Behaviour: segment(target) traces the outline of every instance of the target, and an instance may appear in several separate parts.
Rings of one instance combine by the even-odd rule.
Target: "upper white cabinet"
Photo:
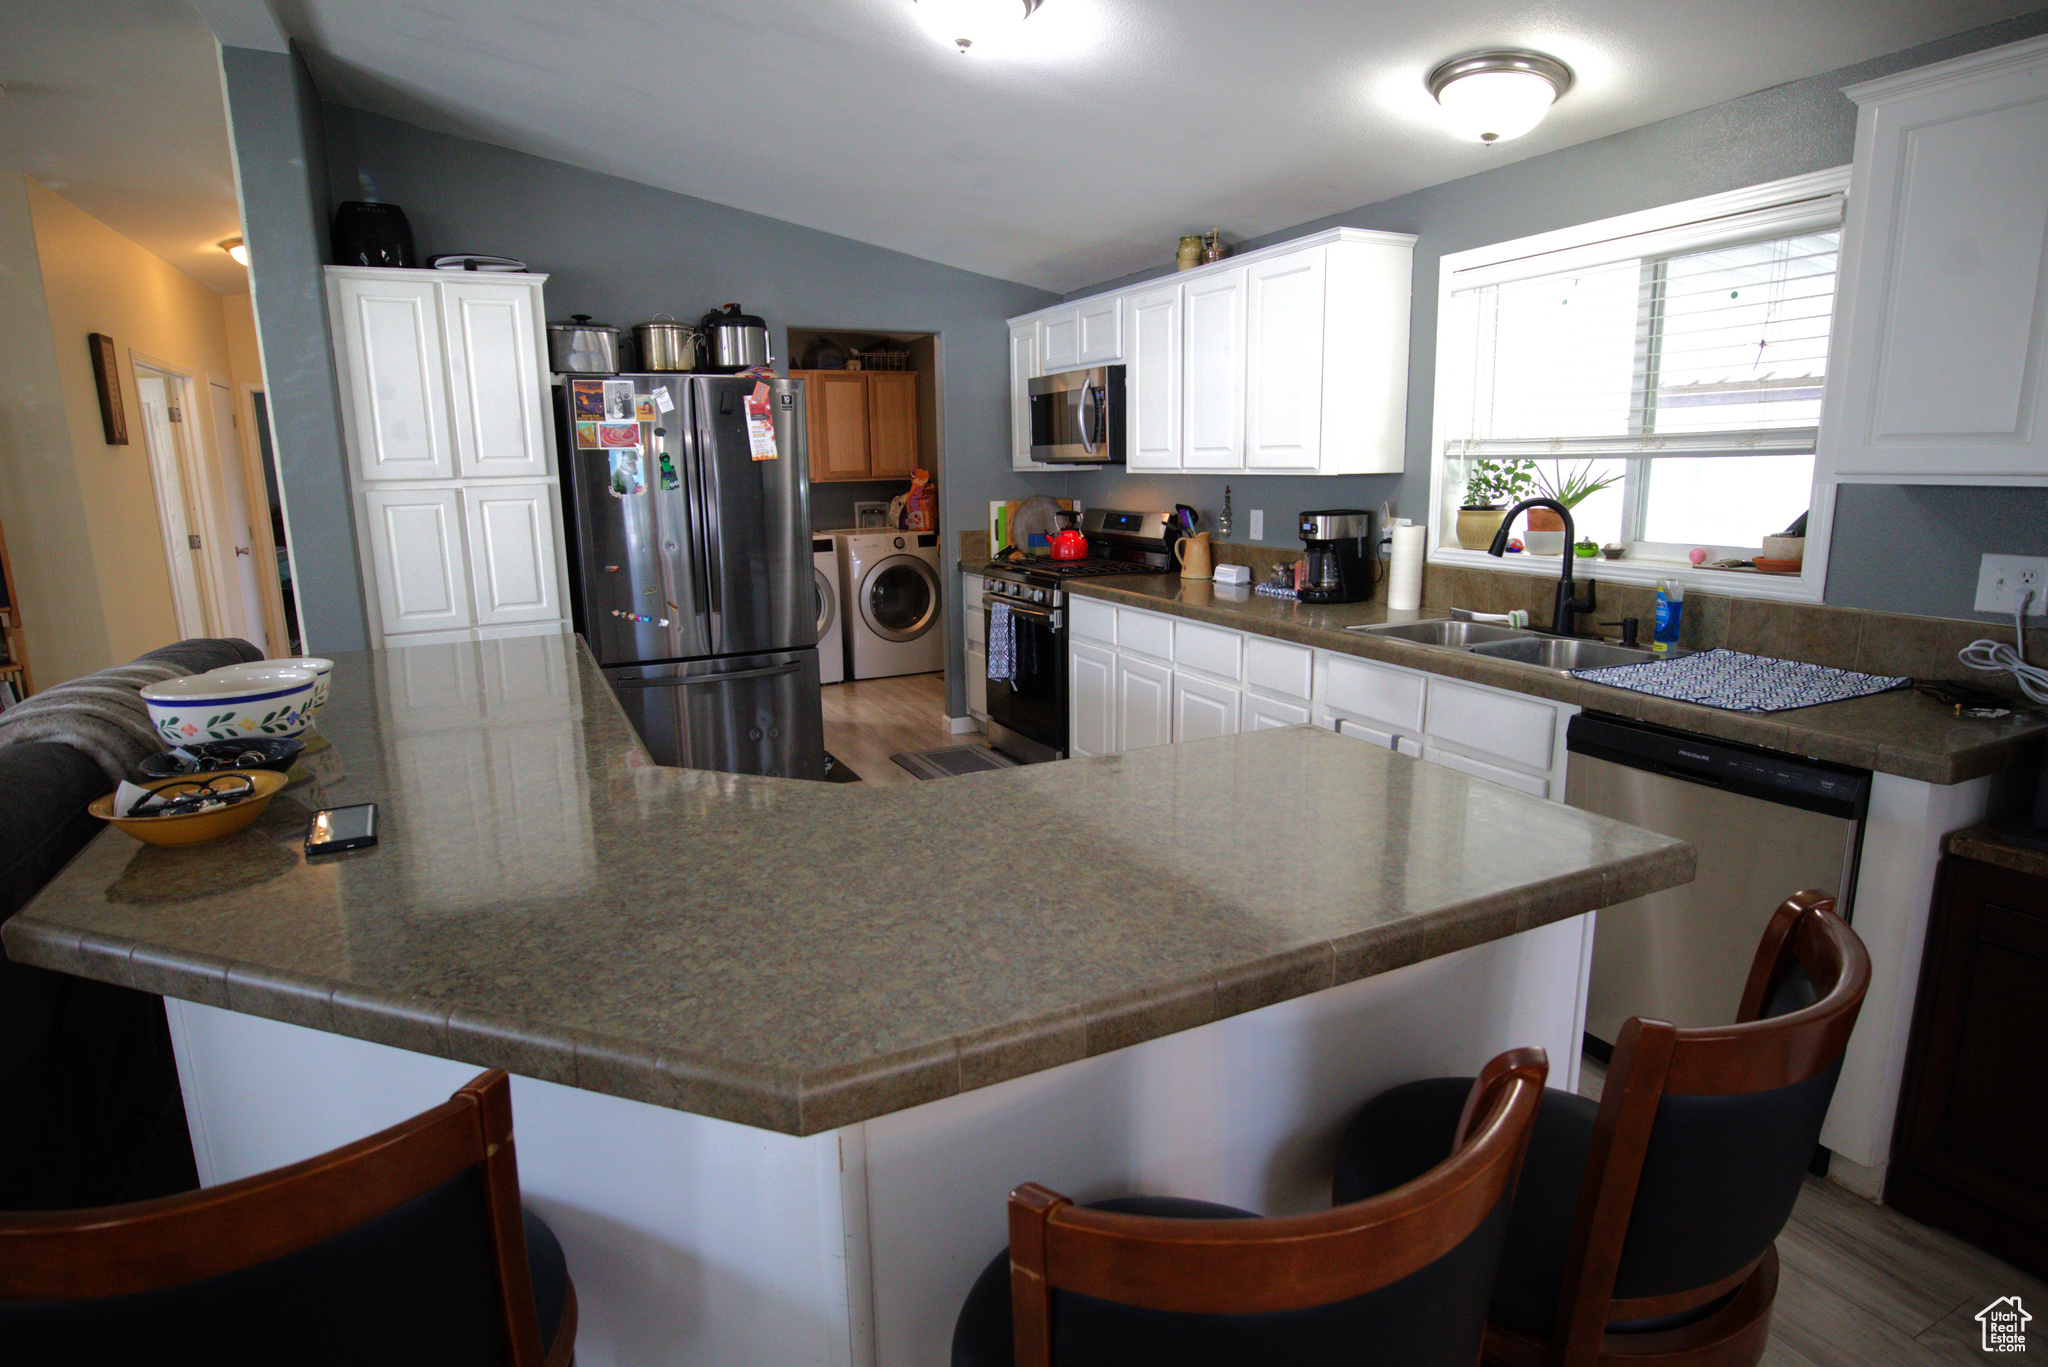
[[[327,287],[357,511],[357,532],[374,645],[486,639],[566,628],[566,565],[546,363],[541,276],[443,277],[432,271],[329,267]]]
[[[1860,108],[1852,188],[1846,214],[1831,357],[1820,430],[1821,454],[1841,480],[1888,483],[2048,483],[2048,292],[2043,289],[2044,248],[2048,248],[2048,36],[1946,62],[1848,89]]]
[[[358,475],[364,480],[450,478],[454,473],[453,445],[448,414],[446,370],[435,281],[416,271],[399,272],[377,271],[355,276],[329,275],[330,310],[337,335],[339,367],[344,370],[344,411]]]
[[[1039,365],[1040,324],[1036,319],[1011,324],[1009,349],[1011,460],[1013,469],[1021,471],[1040,471],[1072,468],[1034,461],[1031,456],[1032,438],[1029,398],[1029,382],[1041,373]]]
[[[1184,347],[1184,403],[1182,467],[1193,470],[1234,470],[1243,468],[1244,441],[1246,269],[1238,267],[1183,284]]]
[[[1069,303],[1011,322],[1013,403],[1027,380],[1017,363],[1019,328],[1036,327],[1031,355],[1038,374],[1122,360],[1126,367],[1127,463],[1133,469],[1292,474],[1400,473],[1405,463],[1407,376],[1413,236],[1335,229],[1191,270],[1124,292]]]

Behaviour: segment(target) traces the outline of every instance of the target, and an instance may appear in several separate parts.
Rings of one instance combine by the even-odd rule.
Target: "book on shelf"
[[[0,712],[20,701],[20,696],[17,682],[12,678],[0,679]]]

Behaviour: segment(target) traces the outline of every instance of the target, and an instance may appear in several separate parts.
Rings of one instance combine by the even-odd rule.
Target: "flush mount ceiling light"
[[[1541,54],[1517,51],[1498,51],[1469,55],[1445,63],[1430,74],[1427,84],[1453,130],[1464,137],[1487,143],[1508,140],[1525,134],[1540,122],[1552,104],[1572,83],[1572,73],[1563,63]]]
[[[249,254],[243,238],[237,236],[222,240],[217,245],[226,252],[239,264],[246,268],[249,263]]]
[[[963,54],[969,51],[974,45],[1005,28],[1022,22],[1038,9],[1043,0],[917,0],[925,25],[943,39],[954,43]]]

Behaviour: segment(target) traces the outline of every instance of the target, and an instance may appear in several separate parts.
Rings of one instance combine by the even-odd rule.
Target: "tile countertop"
[[[1695,868],[1691,846],[1305,727],[903,786],[831,785],[653,766],[578,638],[558,636],[339,655],[320,730],[333,744],[320,781],[286,791],[250,829],[215,844],[169,851],[105,831],[3,929],[9,955],[39,966],[787,1133],[812,1134],[1303,995],[1687,881]],[[380,846],[308,862],[301,847],[309,808],[365,801],[380,804]],[[1298,809],[1335,816],[1306,830],[1283,815]]]
[[[1938,784],[1953,784],[2003,769],[2016,751],[2048,734],[2048,716],[2027,712],[1997,721],[1956,717],[1952,708],[1908,690],[1775,714],[1745,714],[1663,699],[1580,680],[1546,669],[1343,629],[1350,626],[1441,617],[1449,614],[1430,610],[1391,615],[1383,601],[1338,605],[1313,605],[1167,576],[1128,576],[1073,581],[1065,587],[1074,594],[1185,617],[1515,691],[1709,736]]]

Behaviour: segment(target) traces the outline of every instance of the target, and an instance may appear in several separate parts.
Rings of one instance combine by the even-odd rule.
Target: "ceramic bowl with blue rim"
[[[262,671],[279,667],[311,669],[316,676],[314,692],[309,711],[316,715],[329,697],[333,660],[319,657],[289,657],[223,666],[207,671],[205,677],[216,678],[230,678],[241,677],[252,671]]]
[[[311,668],[272,664],[241,666],[227,678],[205,673],[145,685],[140,691],[153,725],[168,744],[175,746],[201,742],[296,737],[308,729],[317,676]]]

